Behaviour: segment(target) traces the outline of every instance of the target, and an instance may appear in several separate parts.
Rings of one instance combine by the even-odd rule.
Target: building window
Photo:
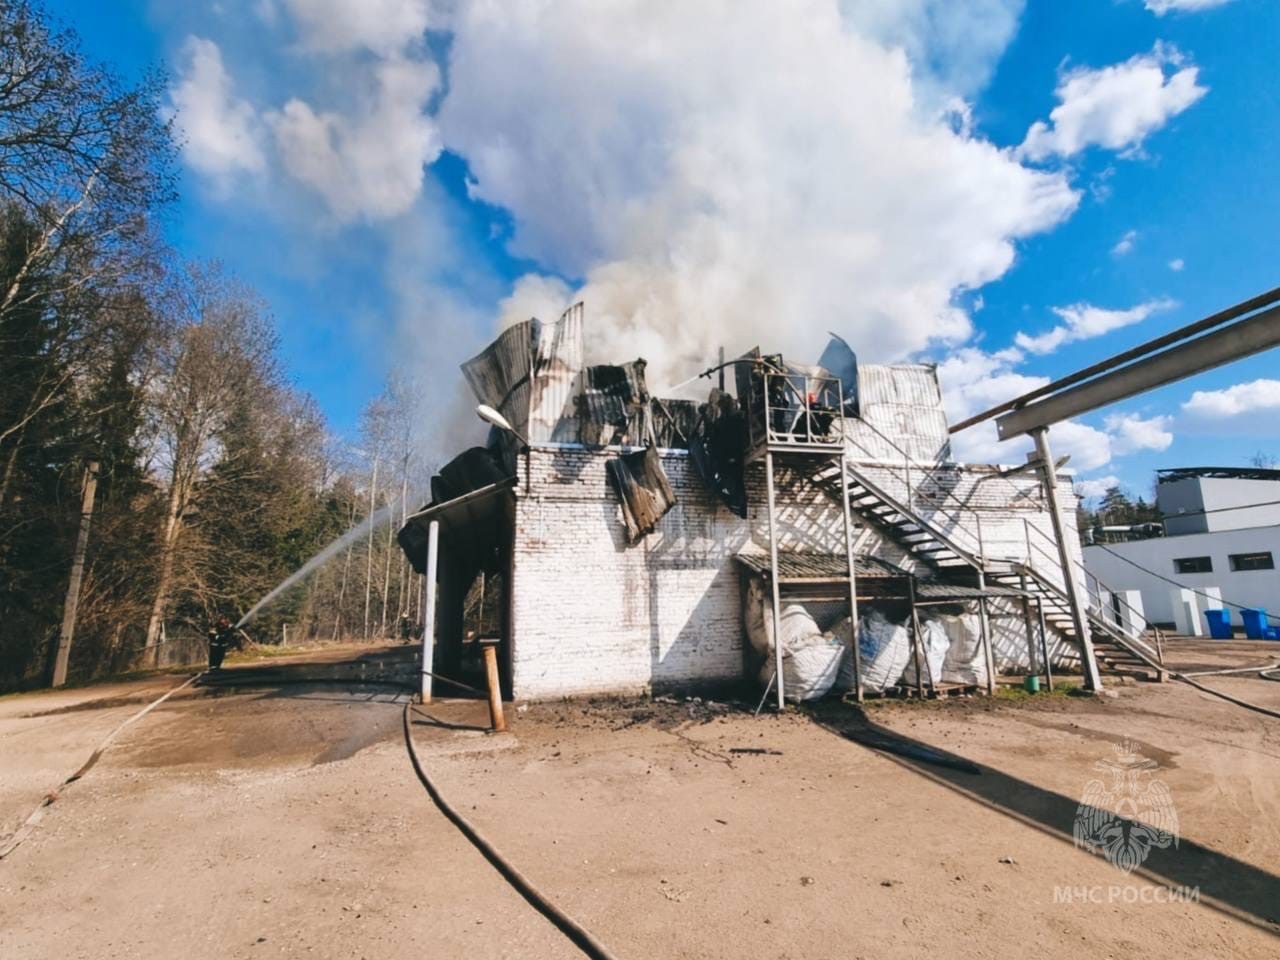
[[[1229,560],[1231,569],[1237,572],[1274,569],[1274,563],[1272,553],[1268,551],[1230,555]]]
[[[1176,572],[1180,574],[1212,573],[1212,562],[1209,556],[1200,557],[1178,558],[1173,561]]]

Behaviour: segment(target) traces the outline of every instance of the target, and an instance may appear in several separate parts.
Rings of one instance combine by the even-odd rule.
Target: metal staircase
[[[1160,632],[1078,562],[1076,566],[1086,588],[1084,592],[1085,612],[1091,639],[1099,666],[1113,673],[1161,682],[1168,680],[1168,671],[1164,668]],[[1061,567],[1056,556],[1044,549],[1049,540],[1044,534],[1027,524],[1027,557],[1025,562],[1014,564],[1014,571],[992,574],[993,581],[1023,588],[1038,600],[1048,624],[1068,639],[1077,640],[1066,592],[1056,578],[1061,578]],[[1037,544],[1033,530],[1043,543]],[[1154,643],[1148,639],[1148,634],[1156,639]]]
[[[982,569],[982,561],[970,549],[960,545],[952,535],[910,509],[849,463],[846,467],[850,506],[855,512],[875,525],[911,554],[941,573]],[[814,477],[827,491],[839,499],[839,464],[832,464]]]
[[[858,452],[850,449],[842,460],[826,464],[813,475],[816,482],[838,502],[842,494],[842,476],[851,510],[888,535],[891,539],[946,580],[976,580],[979,587],[987,583],[1020,588],[1042,609],[1046,627],[1080,647],[1065,589],[1055,581],[1062,573],[1054,544],[1052,553],[1033,542],[1031,525],[1027,524],[1027,548],[1025,557],[986,557],[977,530],[976,512],[953,496],[957,521],[949,530],[921,514],[867,475],[856,463]],[[1144,635],[1149,626],[1144,619],[1138,629],[1127,626],[1104,605],[1116,595],[1085,571],[1086,583],[1094,588],[1086,593],[1085,615],[1099,669],[1112,674],[1129,675],[1160,682],[1167,679],[1159,643],[1151,644]],[[904,456],[903,468],[881,461],[876,465],[888,468],[897,483],[909,492],[913,489],[910,460],[897,444],[867,424],[886,443]],[[967,513],[975,518],[971,527],[962,524],[958,518]]]

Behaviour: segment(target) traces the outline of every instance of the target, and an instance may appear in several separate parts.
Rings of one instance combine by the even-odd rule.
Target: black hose
[[[411,733],[410,716],[411,703],[406,703],[403,714],[403,723],[406,746],[415,772],[438,809],[453,824],[528,903],[541,913],[587,956],[597,960],[614,960],[613,955],[589,932],[548,899],[471,824],[448,804],[425,770],[415,749]]]
[[[1183,674],[1173,673],[1172,678],[1188,684],[1200,690],[1247,709],[1275,718],[1280,719],[1280,711],[1275,710],[1246,701],[1210,688]],[[1273,671],[1259,671],[1263,675]]]

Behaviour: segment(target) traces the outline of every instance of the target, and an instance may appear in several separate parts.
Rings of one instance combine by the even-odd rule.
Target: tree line
[[[422,492],[427,469],[413,449],[414,386],[395,377],[365,411],[354,445],[335,440],[313,399],[290,382],[281,365],[279,342],[267,303],[218,264],[186,262],[166,247],[158,225],[177,200],[172,124],[160,112],[164,78],[156,71],[131,84],[83,56],[75,33],[57,28],[34,3],[0,1],[0,691],[48,683],[65,612],[78,536],[88,530],[70,663],[73,681],[167,662],[183,638],[192,647],[216,616],[234,620],[336,536],[378,514],[392,516],[247,626],[255,640],[279,641],[287,623],[293,637],[330,638],[388,635],[403,612],[416,617],[421,585],[394,544],[394,527]],[[92,486],[93,508],[82,518],[86,486]]]

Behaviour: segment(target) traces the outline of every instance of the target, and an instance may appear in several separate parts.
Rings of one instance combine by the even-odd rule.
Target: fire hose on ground
[[[502,855],[492,843],[473,825],[446,801],[422,764],[412,739],[410,718],[412,703],[406,703],[403,714],[403,723],[406,746],[415,772],[437,808],[472,844],[530,905],[541,913],[587,956],[597,960],[615,960],[614,956],[592,934],[539,891],[536,886]]]
[[[203,671],[190,676],[181,684],[169,690],[114,728],[97,746],[86,761],[74,772],[46,794],[40,803],[0,849],[0,861],[10,855],[33,831],[44,815],[46,809],[59,799],[61,790],[80,779],[96,764],[107,747],[123,730],[143,717],[172,696],[189,686],[203,675]]]

